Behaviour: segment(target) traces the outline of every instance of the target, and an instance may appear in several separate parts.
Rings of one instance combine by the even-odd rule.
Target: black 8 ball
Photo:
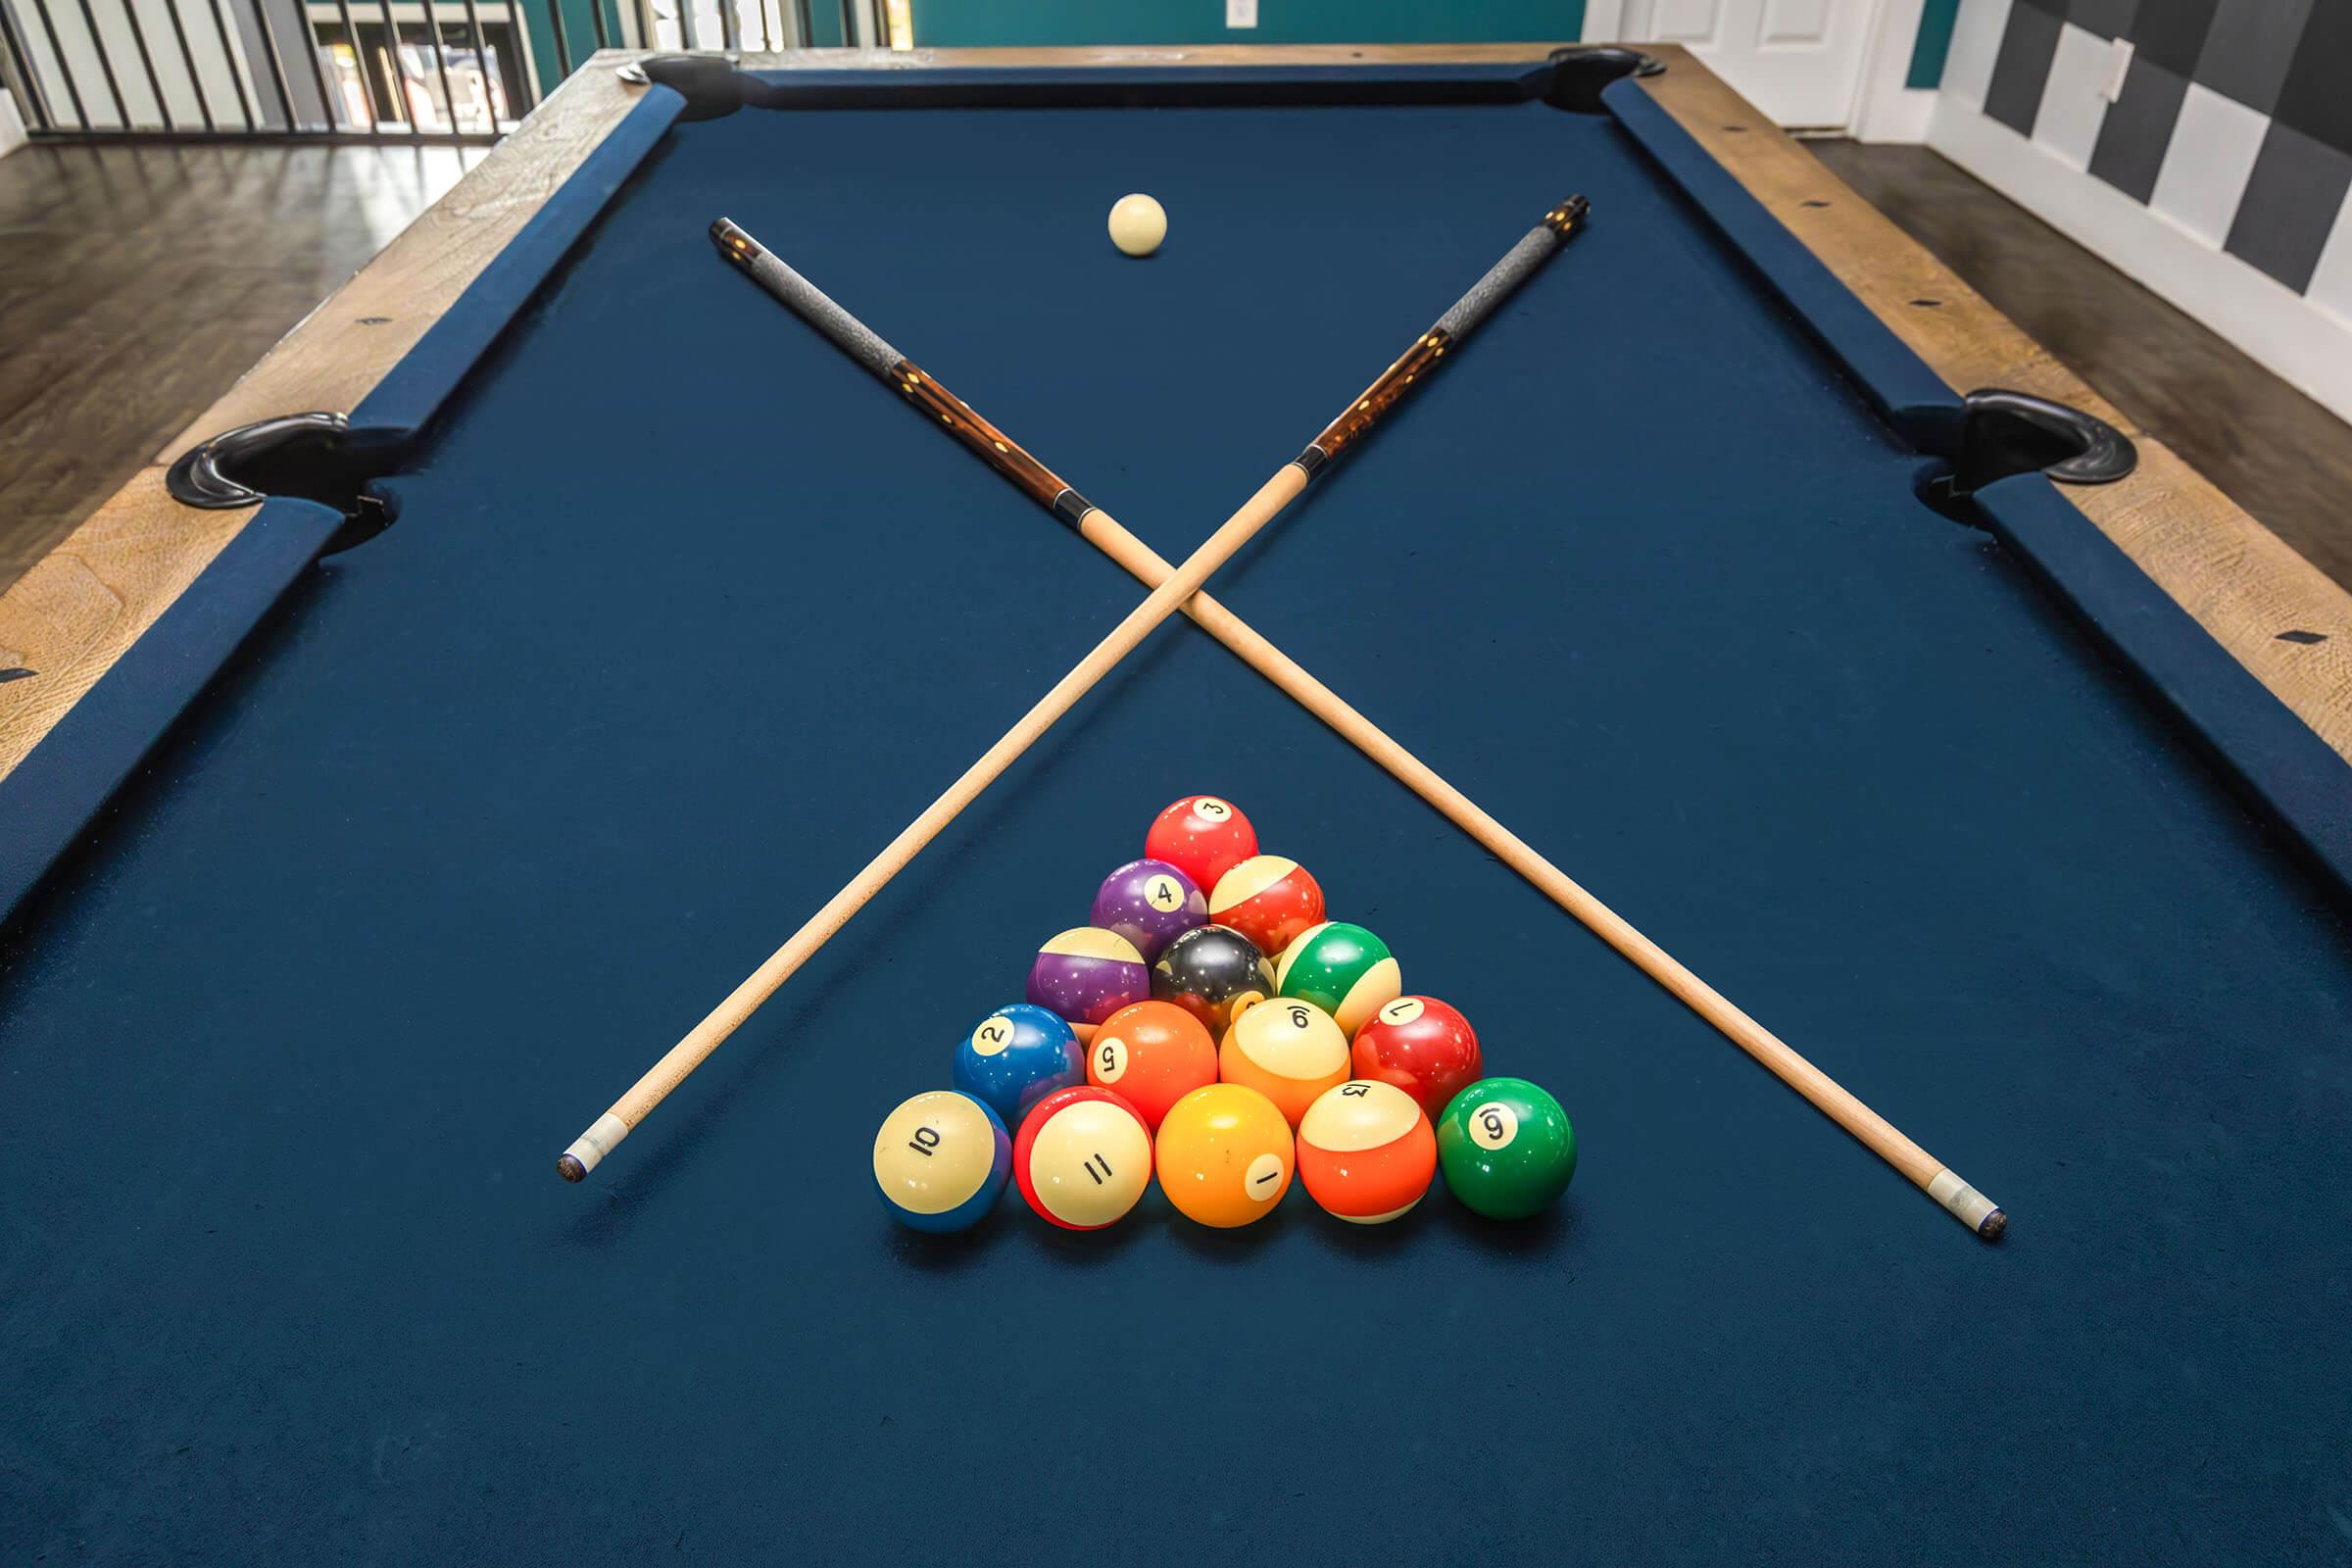
[[[1161,952],[1151,974],[1152,997],[1185,1007],[1219,1039],[1236,1014],[1274,993],[1273,969],[1264,955],[1240,932],[1221,925],[1204,925],[1183,933]]]

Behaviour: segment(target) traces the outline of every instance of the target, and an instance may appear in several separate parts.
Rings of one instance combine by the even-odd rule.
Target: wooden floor
[[[0,161],[0,585],[4,587],[107,497],[350,273],[362,266],[483,154],[472,148],[205,146],[27,147]]]
[[[2202,325],[1925,147],[1876,146],[1825,140],[1807,145],[1825,164],[2104,396],[2143,424],[2243,508],[2338,581],[2352,588],[2352,427],[2268,371]]]
[[[204,147],[28,148],[0,162],[0,587],[13,580],[480,156],[477,149]],[[1813,148],[1833,169],[2071,367],[2338,580],[2352,586],[2352,430],[2190,319],[1926,149],[1820,142]]]

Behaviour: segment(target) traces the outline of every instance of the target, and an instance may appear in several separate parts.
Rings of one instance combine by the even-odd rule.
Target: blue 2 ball
[[[1016,1129],[1030,1108],[1051,1092],[1085,1083],[1084,1053],[1070,1024],[1045,1007],[1021,1002],[999,1007],[978,1022],[956,1047],[952,1079],[955,1088],[978,1100],[995,1111],[1007,1129]]]

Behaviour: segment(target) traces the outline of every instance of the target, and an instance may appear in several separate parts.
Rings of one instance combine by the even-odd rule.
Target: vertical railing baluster
[[[4,0],[0,0],[0,36],[10,57],[17,62],[22,74],[27,102],[32,109],[36,129],[57,129],[49,110],[45,90],[39,79],[38,68],[25,41],[21,36],[10,15]]]
[[[650,51],[659,49],[658,30],[651,12],[649,0],[635,0],[635,12],[638,33],[638,47]]]
[[[721,34],[721,48],[732,51],[741,48],[740,19],[735,10],[734,0],[717,0]],[[692,4],[694,0],[683,0],[688,4]]]
[[[805,48],[814,48],[813,27],[810,0],[794,0],[795,18],[798,33],[795,45]]]
[[[379,0],[379,8],[387,35],[386,71],[396,123],[415,131],[406,95],[406,78],[400,56],[401,40],[390,0]]]
[[[481,82],[482,104],[488,133],[495,135],[498,127],[496,101],[491,91],[490,56],[480,19],[476,0],[465,0],[465,10],[475,56],[476,73]]]
[[[309,10],[309,0],[293,0],[302,29],[302,39],[316,88],[319,96],[323,129],[330,133],[337,127],[337,121],[333,96],[329,93],[314,23]]]
[[[69,61],[62,47],[45,0],[34,0],[35,10],[44,31],[52,57],[56,61],[75,116],[77,129],[85,132],[92,127]]]
[[[79,0],[79,7],[83,18],[119,121],[125,130],[130,129],[130,122],[113,71],[109,55],[90,4],[90,0]]]
[[[134,42],[134,48],[140,62],[165,132],[174,132],[177,127],[164,94],[142,27],[137,17],[135,0],[122,0],[123,13]],[[125,129],[133,128],[126,117]]]
[[[298,119],[292,106],[289,80],[284,72],[281,54],[266,4],[255,4],[254,13],[262,33],[270,73],[270,78],[286,121],[286,135],[293,135],[299,132]]]
[[[210,9],[224,65],[231,78],[233,88],[247,131],[254,132],[260,130],[260,122],[253,103],[246,89],[244,73],[240,66],[238,54],[232,46],[220,0],[210,0]]]
[[[348,0],[336,0],[340,21],[353,56],[354,67],[359,77],[367,120],[367,129],[371,135],[379,129],[379,118],[374,99],[374,86],[367,55]]]
[[[604,10],[605,0],[589,0],[593,29],[599,50],[611,47],[611,42],[606,15]]]
[[[564,14],[564,0],[549,0],[548,10],[552,22],[559,66],[559,82],[568,77],[573,68],[568,32]]]
[[[422,0],[433,49],[437,74],[443,93],[444,109],[448,116],[450,129],[453,133],[458,129],[456,100],[446,66],[446,52],[443,46],[442,30],[437,9],[437,0]]]
[[[172,27],[191,91],[195,97],[206,132],[213,133],[218,129],[194,59],[186,31],[178,12],[177,0],[162,0]],[[0,0],[0,9],[4,9],[4,0]]]

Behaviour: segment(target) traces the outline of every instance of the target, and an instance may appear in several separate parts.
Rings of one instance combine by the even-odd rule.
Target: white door
[[[1790,127],[1844,127],[1852,115],[1877,0],[1590,0],[1583,34],[1593,41],[1671,42],[1688,48],[1779,124]]]

